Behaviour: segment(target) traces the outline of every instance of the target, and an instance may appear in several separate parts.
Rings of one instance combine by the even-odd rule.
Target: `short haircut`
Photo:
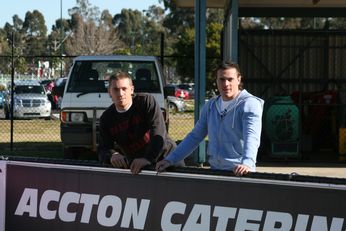
[[[132,78],[130,74],[126,72],[121,71],[119,72],[118,72],[114,74],[111,75],[109,79],[109,86],[111,86],[111,82],[115,80],[116,82],[116,80],[125,79],[129,79],[130,85],[134,85],[133,84]]]
[[[217,76],[217,72],[221,70],[225,70],[233,68],[236,69],[237,73],[237,77],[241,77],[242,76],[240,70],[240,68],[238,64],[231,61],[231,60],[227,60],[222,62],[217,66],[216,72],[216,76]],[[243,89],[243,85],[242,80],[239,84],[239,90],[242,90]]]
[[[224,61],[219,64],[217,68],[217,71],[222,70],[226,70],[232,68],[236,69],[237,73],[238,73],[238,77],[241,76],[240,68],[238,64],[233,62],[229,60],[225,61]]]

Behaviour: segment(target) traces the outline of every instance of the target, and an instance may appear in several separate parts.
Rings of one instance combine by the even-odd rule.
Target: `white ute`
[[[105,109],[109,107],[112,102],[107,90],[109,76],[120,71],[127,72],[132,76],[135,88],[135,92],[146,92],[153,95],[162,109],[167,124],[168,122],[168,116],[163,88],[164,84],[164,80],[160,64],[156,58],[151,56],[80,56],[74,59],[65,87],[61,107],[60,119],[61,121],[61,138],[64,148],[64,158],[72,159],[77,158],[80,154],[89,150],[97,152],[99,119]]]

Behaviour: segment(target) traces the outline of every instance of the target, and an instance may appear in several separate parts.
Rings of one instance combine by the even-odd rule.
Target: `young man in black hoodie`
[[[175,142],[169,138],[165,125],[165,122],[160,107],[153,96],[144,93],[134,94],[134,87],[130,74],[123,72],[110,76],[108,91],[112,99],[113,103],[102,115],[100,119],[100,128],[99,159],[102,163],[110,164],[114,167],[127,169],[130,168],[133,174],[138,174],[142,168],[160,160],[176,147]]]

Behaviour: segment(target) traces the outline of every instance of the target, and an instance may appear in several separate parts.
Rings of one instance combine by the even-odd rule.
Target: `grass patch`
[[[16,142],[56,142],[60,142],[60,120],[13,120],[13,141]],[[0,128],[1,126],[0,135],[0,142],[10,142],[11,120],[0,120]]]
[[[0,155],[11,156],[36,157],[49,158],[63,158],[63,148],[60,137],[60,120],[45,120],[36,119],[32,120],[13,120],[13,142],[12,151],[10,144],[11,139],[10,135],[11,127],[11,120],[0,120]],[[187,112],[181,113],[170,114],[170,119],[169,134],[172,139],[177,142],[181,141],[192,129],[194,125],[194,112],[188,111]],[[91,154],[87,153],[81,156],[82,159],[95,159],[95,153]]]
[[[13,145],[11,150],[11,120],[0,120],[0,155],[11,156],[33,157],[52,158],[63,158],[63,149],[62,144],[60,138],[60,120],[40,120],[13,120]]]
[[[184,112],[186,113],[179,113],[170,115],[169,135],[174,141],[179,141],[183,139],[192,129],[194,126],[194,114],[190,112],[188,113]]]
[[[194,100],[192,99],[188,99],[190,100],[185,100],[186,107],[185,111],[188,112],[192,112],[193,114],[194,110]]]

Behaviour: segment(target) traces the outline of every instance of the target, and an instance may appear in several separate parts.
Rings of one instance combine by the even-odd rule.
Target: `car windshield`
[[[44,87],[41,85],[18,85],[20,86],[15,86],[14,91],[17,94],[40,94],[44,95],[45,94]]]
[[[181,89],[191,91],[193,90],[193,86],[192,85],[184,84],[180,84],[177,86]]]
[[[121,61],[108,60],[104,61],[76,61],[70,77],[67,92],[89,93],[96,92],[107,92],[108,82],[110,76],[121,71],[129,73],[131,75],[135,88],[135,92],[142,92],[159,93],[161,92],[158,74],[156,72],[155,63],[151,61],[142,62],[136,61]]]
[[[60,78],[56,80],[55,85],[58,86],[64,86],[66,83],[67,78]]]

